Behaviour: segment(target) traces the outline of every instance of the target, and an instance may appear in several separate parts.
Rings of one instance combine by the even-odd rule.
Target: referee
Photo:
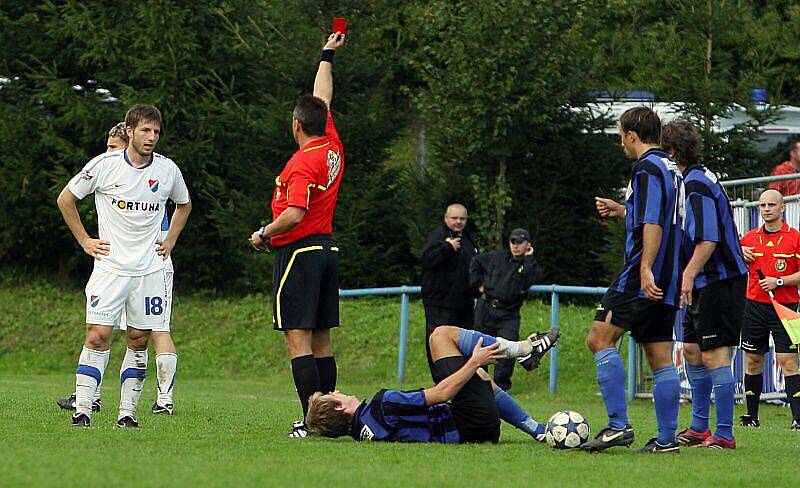
[[[292,113],[292,131],[299,148],[286,164],[277,179],[271,205],[273,221],[252,234],[250,241],[256,249],[266,251],[266,239],[277,249],[273,266],[273,318],[275,330],[284,332],[287,349],[291,358],[292,372],[305,419],[309,397],[316,391],[327,393],[335,390],[337,371],[331,346],[330,329],[339,326],[338,289],[338,248],[331,235],[335,208],[344,168],[344,150],[329,110],[333,94],[332,68],[335,50],[344,43],[344,34],[337,32],[330,36],[323,48],[312,95],[305,95],[300,98]],[[305,438],[308,433],[303,420],[294,422],[288,437]]]

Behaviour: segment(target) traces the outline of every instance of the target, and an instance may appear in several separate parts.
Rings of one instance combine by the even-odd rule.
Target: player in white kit
[[[127,350],[120,372],[121,389],[119,418],[116,425],[122,428],[139,427],[135,415],[147,368],[147,341],[151,331],[165,331],[169,307],[168,279],[165,264],[188,218],[191,208],[189,193],[179,169],[172,160],[153,152],[161,133],[161,115],[157,108],[147,105],[135,105],[126,113],[125,124],[129,143],[127,149],[105,153],[92,159],[70,182],[59,195],[58,204],[65,221],[85,252],[95,259],[94,269],[86,287],[86,341],[81,353],[76,374],[76,412],[71,419],[74,427],[89,427],[94,394],[103,377],[108,360],[111,333],[124,311],[127,324],[126,336]],[[84,229],[75,202],[91,193],[95,194],[99,228],[99,239],[91,238]],[[168,233],[162,241],[161,232],[168,198],[175,202],[176,208]]]
[[[174,410],[173,396],[175,375],[177,368],[177,355],[174,343],[171,336],[170,321],[172,302],[172,287],[174,275],[174,269],[171,256],[165,260],[166,295],[165,299],[167,304],[164,315],[165,331],[152,331],[151,336],[156,354],[157,398],[152,408],[153,414],[172,414]],[[110,129],[107,140],[107,153],[126,149],[128,144],[125,122],[120,122]],[[70,396],[57,400],[57,404],[64,410],[76,410],[76,393],[72,393]],[[97,384],[92,403],[92,412],[101,411],[100,384]],[[161,241],[165,240],[168,234],[169,226],[168,214],[165,213],[161,229]],[[126,316],[123,310],[119,324],[120,330],[126,330]]]

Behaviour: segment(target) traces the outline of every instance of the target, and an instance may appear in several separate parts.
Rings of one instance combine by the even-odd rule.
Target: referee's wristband
[[[334,62],[335,49],[323,49],[321,53],[321,61],[332,63]]]
[[[266,228],[265,227],[261,227],[258,232],[257,235],[259,238],[266,242],[265,233]]]

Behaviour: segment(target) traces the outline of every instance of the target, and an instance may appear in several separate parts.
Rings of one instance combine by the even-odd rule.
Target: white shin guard
[[[135,417],[137,407],[145,380],[148,357],[148,350],[138,351],[134,351],[127,347],[126,353],[120,371],[121,391],[119,417],[130,416]]]
[[[174,403],[172,398],[174,385],[174,380],[177,367],[177,355],[173,353],[163,353],[156,356],[156,361],[158,386],[158,394],[157,403],[162,406]]]
[[[110,351],[98,351],[90,349],[84,346],[81,353],[78,366],[76,372],[76,412],[91,416],[92,410],[92,404],[95,394],[99,389],[108,361]]]

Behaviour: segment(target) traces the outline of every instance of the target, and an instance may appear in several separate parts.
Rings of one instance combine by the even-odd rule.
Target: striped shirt
[[[423,442],[450,444],[460,443],[460,437],[449,404],[445,403],[427,405],[423,391],[419,390],[407,392],[392,390],[381,390],[368,402],[363,402],[357,409],[354,415],[352,437],[358,441]]]
[[[626,194],[626,234],[624,262],[623,268],[610,287],[617,292],[645,297],[641,290],[640,267],[643,251],[644,224],[652,224],[660,226],[662,230],[662,237],[652,269],[656,284],[664,293],[663,303],[677,307],[679,303],[681,270],[681,249],[683,237],[683,223],[685,216],[684,185],[682,176],[676,165],[662,149],[654,148],[647,151],[634,163],[631,177]]]
[[[685,260],[687,264],[697,244],[702,241],[715,242],[717,246],[695,280],[695,288],[699,290],[717,282],[747,274],[748,268],[744,260],[728,196],[714,173],[701,164],[695,164],[683,169],[686,197],[686,229],[684,243]]]

